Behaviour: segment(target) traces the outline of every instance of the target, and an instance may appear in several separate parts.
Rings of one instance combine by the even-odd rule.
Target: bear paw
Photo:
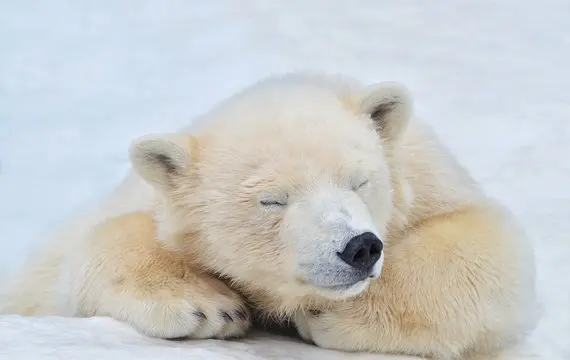
[[[312,343],[322,348],[346,351],[356,351],[355,344],[351,340],[344,332],[342,320],[337,318],[333,312],[316,310],[309,310],[305,311],[299,311],[294,314],[293,319],[298,333],[301,338],[307,342]]]
[[[250,325],[250,315],[246,305],[239,295],[218,279],[205,275],[191,276],[192,279],[172,279],[170,283],[154,284],[152,291],[136,290],[137,296],[125,298],[120,310],[116,317],[129,323],[140,332],[149,336],[169,339],[182,338],[202,339],[209,338],[225,339],[244,336]]]

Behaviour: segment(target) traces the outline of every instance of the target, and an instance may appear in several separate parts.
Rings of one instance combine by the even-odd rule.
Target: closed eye
[[[266,206],[284,206],[288,205],[284,202],[278,201],[265,200],[261,200],[260,203],[261,205]]]
[[[365,180],[365,181],[360,182],[360,183],[352,189],[357,190],[363,187],[368,184],[369,180]]]
[[[286,193],[265,193],[267,194],[262,194],[259,199],[259,203],[263,206],[271,207],[272,206],[278,206],[282,207],[287,205],[288,201],[288,194]]]

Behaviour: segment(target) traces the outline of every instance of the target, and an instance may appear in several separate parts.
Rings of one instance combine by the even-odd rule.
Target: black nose
[[[354,268],[360,270],[370,270],[380,258],[383,247],[383,244],[377,236],[370,232],[366,232],[352,238],[347,244],[345,248],[342,252],[337,254],[341,259],[343,261]]]

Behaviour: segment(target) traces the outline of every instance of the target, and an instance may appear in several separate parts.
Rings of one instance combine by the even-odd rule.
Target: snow
[[[109,191],[127,171],[127,147],[135,136],[178,129],[196,115],[242,87],[271,73],[300,69],[347,73],[366,81],[399,80],[411,88],[416,100],[416,114],[431,122],[441,137],[490,193],[510,206],[526,227],[536,246],[540,295],[544,304],[544,318],[527,344],[544,359],[570,359],[570,187],[570,100],[567,89],[570,79],[570,33],[567,18],[570,13],[570,2],[565,0],[521,1],[463,0],[423,3],[411,0],[389,1],[231,1],[91,1],[0,1],[0,253],[0,278],[22,262],[26,254],[59,224]],[[169,342],[144,338],[125,326],[110,319],[27,318],[0,316],[0,358],[9,359],[105,358],[172,359],[300,359],[373,358],[369,355],[347,355],[264,335],[253,336],[248,340],[227,342],[215,341]]]
[[[99,318],[79,319],[45,317],[30,321],[20,317],[7,316],[4,320],[0,319],[2,339],[0,343],[0,359],[25,359],[28,354],[30,359],[89,359],[124,360],[128,359],[211,360],[252,360],[273,359],[278,360],[293,359],[318,359],[337,360],[346,359],[345,353],[321,349],[298,341],[258,333],[248,339],[237,341],[207,340],[193,341],[173,341],[147,338],[137,333],[127,325],[108,318]],[[379,360],[376,356],[365,353],[352,355],[350,360]],[[416,358],[406,357],[393,357],[398,360],[411,360]],[[388,356],[381,359],[393,359]],[[26,354],[22,353],[25,348]]]

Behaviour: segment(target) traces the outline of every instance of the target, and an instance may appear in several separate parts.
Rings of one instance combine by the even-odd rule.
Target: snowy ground
[[[134,136],[176,129],[232,92],[269,73],[305,69],[348,73],[367,81],[394,80],[406,83],[415,94],[417,114],[432,123],[443,139],[492,194],[507,203],[526,226],[536,243],[540,292],[545,308],[545,317],[529,343],[545,360],[570,359],[570,97],[567,89],[570,82],[570,4],[567,0],[439,1],[371,1],[265,0],[192,2],[179,0],[163,1],[18,1],[0,1],[0,277],[22,261],[24,256],[57,225],[116,185],[127,169],[127,147]],[[242,342],[166,342],[146,339],[110,319],[25,319],[17,317],[0,317],[0,359],[19,359],[98,358],[179,359],[288,359],[346,358],[344,354],[262,337]]]

